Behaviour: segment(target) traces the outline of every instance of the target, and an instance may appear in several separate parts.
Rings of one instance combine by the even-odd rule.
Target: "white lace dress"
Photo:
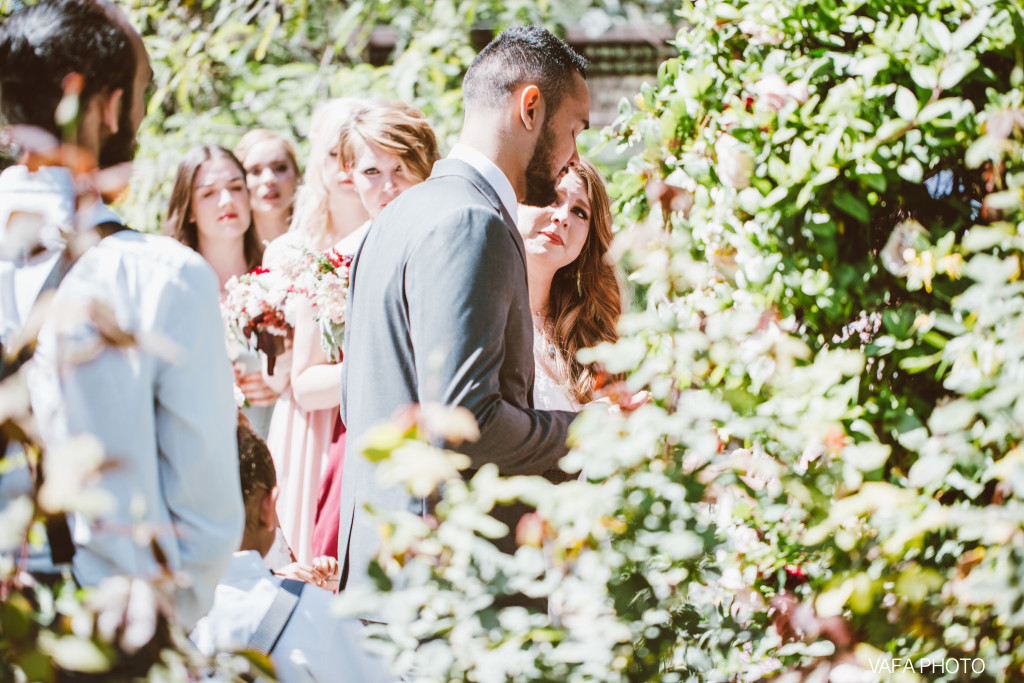
[[[578,412],[582,407],[570,398],[561,384],[552,377],[555,365],[553,355],[553,348],[539,330],[534,329],[534,340],[535,375],[533,391],[534,408],[540,410],[558,410]]]

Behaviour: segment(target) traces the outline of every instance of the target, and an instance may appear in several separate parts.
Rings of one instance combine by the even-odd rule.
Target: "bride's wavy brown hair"
[[[578,175],[585,185],[590,206],[590,218],[587,238],[579,256],[571,263],[558,270],[552,281],[548,305],[548,319],[553,326],[554,342],[560,351],[555,360],[558,377],[563,378],[563,388],[578,404],[585,404],[592,400],[594,392],[594,378],[599,368],[583,364],[576,358],[579,351],[606,341],[611,342],[618,339],[617,323],[622,310],[622,288],[615,266],[608,259],[608,251],[612,240],[610,202],[601,174],[591,162],[583,159],[571,171]]]

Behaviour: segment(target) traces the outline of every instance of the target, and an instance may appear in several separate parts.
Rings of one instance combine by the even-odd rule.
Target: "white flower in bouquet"
[[[276,357],[283,352],[286,338],[291,331],[292,325],[287,316],[289,298],[296,294],[296,290],[285,271],[258,267],[239,277],[232,277],[225,285],[226,295],[221,307],[222,316],[226,324],[226,333],[229,352],[243,344],[248,348],[265,352],[268,360],[268,372],[273,373]]]
[[[342,254],[334,249],[313,255],[312,266],[313,284],[309,291],[316,313],[316,320],[321,330],[321,346],[331,362],[339,361],[344,335],[347,290],[349,281],[349,270],[352,259],[351,255]]]

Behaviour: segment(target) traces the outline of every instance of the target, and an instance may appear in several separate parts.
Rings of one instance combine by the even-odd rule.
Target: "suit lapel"
[[[500,215],[510,233],[525,268],[525,250],[522,238],[513,219],[508,212],[494,189],[481,174],[469,164],[458,159],[443,159],[435,163],[430,178],[436,178],[454,176],[462,178],[471,183],[478,192],[486,198],[488,202]]]

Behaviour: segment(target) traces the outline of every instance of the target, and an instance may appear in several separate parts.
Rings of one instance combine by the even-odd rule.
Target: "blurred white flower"
[[[40,489],[38,498],[40,507],[46,512],[79,512],[93,519],[116,508],[116,501],[110,493],[94,486],[96,476],[104,462],[104,452],[102,444],[94,436],[85,434],[74,437],[49,449],[43,458],[44,483]]]
[[[715,144],[715,151],[717,158],[716,173],[723,184],[733,189],[742,190],[750,185],[750,180],[754,170],[754,161],[748,146],[742,143],[734,137],[728,134],[722,134]]]
[[[0,382],[0,423],[10,420],[25,420],[30,414],[30,399],[24,371],[19,372]]]
[[[902,222],[894,228],[880,254],[883,266],[891,273],[898,277],[907,277],[910,272],[910,262],[916,254],[915,245],[923,238],[927,238],[929,233],[918,221],[911,219]]]
[[[801,81],[790,84],[778,74],[764,74],[761,79],[751,86],[751,90],[758,97],[757,102],[774,111],[778,111],[782,109],[791,101],[802,103],[806,102],[809,96],[807,84]]]
[[[55,664],[67,671],[89,673],[96,673],[108,671],[110,664],[106,656],[96,645],[87,638],[79,637],[75,635],[59,636],[52,631],[45,629],[40,629],[38,643],[40,651],[52,657]]]
[[[152,586],[147,581],[121,576],[115,576],[105,579],[86,595],[86,606],[95,612],[97,631],[107,642],[116,643],[129,654],[137,651],[151,641],[155,633],[159,613],[157,596]]]
[[[0,510],[0,552],[14,551],[20,548],[25,541],[25,537],[32,519],[33,507],[31,499],[27,496],[20,496],[7,502]]]
[[[383,485],[388,487],[400,484],[405,484],[413,495],[419,497],[426,497],[436,490],[441,483],[459,476],[459,471],[470,466],[469,456],[435,448],[421,442],[411,442],[392,451],[389,457],[379,463],[378,478]]]
[[[12,211],[3,230],[0,234],[0,258],[7,259],[21,259],[26,257],[35,249],[41,245],[45,223],[44,215],[38,213],[22,211]]]
[[[479,427],[471,411],[461,406],[446,406],[436,403],[425,403],[420,405],[417,420],[420,427],[429,439],[441,439],[451,444],[458,444],[477,441],[480,437]]]
[[[784,34],[778,27],[778,17],[774,5],[768,4],[762,10],[756,20],[750,18],[739,21],[738,27],[741,31],[749,36],[749,42],[754,45],[777,45],[784,41]]]

